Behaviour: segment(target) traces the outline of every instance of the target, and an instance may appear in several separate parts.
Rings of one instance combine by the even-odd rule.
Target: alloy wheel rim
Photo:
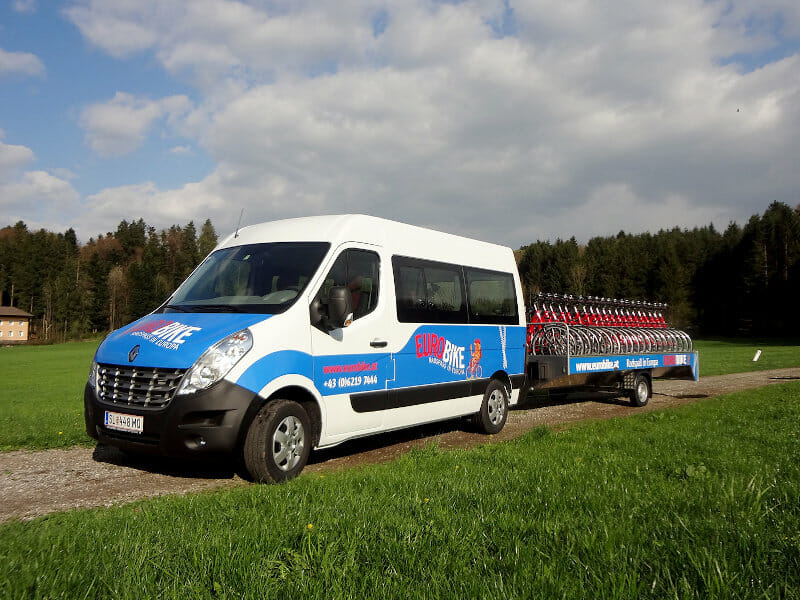
[[[497,425],[501,422],[504,414],[504,397],[501,391],[497,390],[493,390],[489,397],[487,404],[488,408],[488,416],[493,425]]]
[[[647,398],[647,386],[644,381],[640,381],[637,387],[637,397],[640,402],[644,402]]]
[[[273,434],[272,443],[273,460],[277,467],[283,471],[289,471],[295,467],[300,462],[304,447],[304,429],[300,420],[294,416],[287,416],[280,423]]]

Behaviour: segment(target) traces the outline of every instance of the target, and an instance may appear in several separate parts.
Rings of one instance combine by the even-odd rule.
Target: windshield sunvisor
[[[228,335],[262,321],[271,316],[262,314],[198,313],[167,313],[149,315],[111,334],[99,347],[95,359],[98,363],[157,368],[189,368],[212,345]]]

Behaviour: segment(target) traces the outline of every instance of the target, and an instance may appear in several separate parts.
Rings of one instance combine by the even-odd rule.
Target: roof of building
[[[0,316],[24,317],[31,318],[34,316],[27,312],[15,307],[4,306],[0,306]]]

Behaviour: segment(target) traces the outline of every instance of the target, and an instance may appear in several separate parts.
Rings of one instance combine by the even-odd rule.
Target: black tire
[[[247,471],[255,481],[265,483],[279,483],[290,479],[298,475],[306,464],[310,454],[312,439],[312,430],[310,420],[304,408],[296,402],[287,400],[276,400],[263,406],[253,420],[248,430],[243,446],[243,462]]]
[[[502,430],[507,420],[509,404],[508,394],[506,388],[500,381],[493,379],[489,383],[485,392],[480,411],[474,415],[473,422],[478,429],[483,432],[489,434],[495,434]]]
[[[647,404],[652,393],[651,382],[649,377],[642,373],[640,373],[635,376],[633,389],[629,391],[629,397],[632,405],[636,407],[642,407]]]

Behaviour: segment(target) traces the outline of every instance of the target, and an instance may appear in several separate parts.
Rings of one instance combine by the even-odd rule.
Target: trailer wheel
[[[255,481],[264,483],[281,482],[288,480],[298,475],[304,467],[310,454],[312,429],[309,417],[304,408],[296,402],[287,400],[276,400],[263,406],[252,421],[243,444],[243,459],[245,468]]]
[[[503,384],[496,379],[492,379],[489,383],[485,392],[480,411],[474,415],[473,421],[479,430],[488,434],[495,434],[502,430],[507,419],[509,402],[507,390]]]
[[[634,385],[629,395],[632,405],[636,407],[642,407],[647,404],[652,393],[650,378],[643,373],[638,373],[634,379]]]

